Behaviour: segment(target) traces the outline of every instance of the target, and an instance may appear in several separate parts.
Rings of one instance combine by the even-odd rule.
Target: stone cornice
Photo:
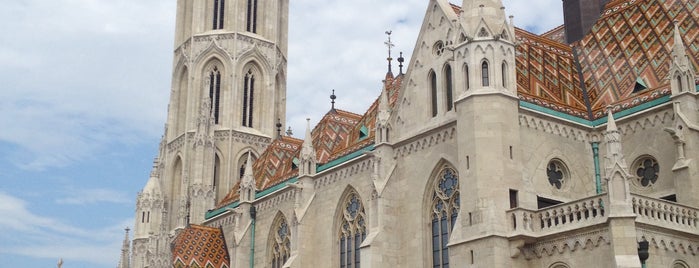
[[[401,157],[409,156],[411,154],[419,152],[442,143],[453,140],[456,134],[456,129],[455,122],[452,121],[446,124],[422,133],[420,133],[408,139],[397,142],[394,146],[394,159]]]

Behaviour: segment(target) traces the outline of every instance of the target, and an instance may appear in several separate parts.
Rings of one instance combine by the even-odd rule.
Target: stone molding
[[[643,228],[637,228],[637,240],[640,241],[644,239],[650,242],[650,246],[667,251],[670,251],[687,255],[697,256],[699,253],[699,241],[689,239],[685,237],[673,236],[664,231],[663,233]]]
[[[674,113],[672,109],[667,109],[656,113],[644,113],[644,116],[635,120],[623,123],[619,125],[619,131],[624,135],[628,135],[633,134],[639,131],[645,130],[649,128],[656,127],[661,127],[658,129],[662,129],[662,127],[666,127],[671,125],[674,119]]]
[[[519,126],[524,127],[563,137],[575,141],[582,142],[586,142],[590,141],[590,135],[588,132],[558,123],[550,121],[534,116],[519,113]]]
[[[425,133],[419,134],[413,138],[399,142],[405,144],[397,146],[393,158],[396,159],[400,157],[405,157],[445,142],[453,140],[455,138],[456,128],[453,124],[447,124],[447,125],[434,129]]]
[[[239,143],[255,146],[260,148],[264,148],[271,143],[271,138],[247,133],[233,130],[216,130],[214,136],[216,141],[227,141],[232,138],[234,142]],[[185,135],[183,134],[167,144],[168,153],[174,152],[182,148],[185,142]],[[187,141],[191,141],[194,136],[194,132],[187,132]]]
[[[269,195],[265,197],[261,201],[255,202],[256,210],[257,208],[258,213],[264,212],[269,209],[278,208],[280,204],[284,203],[286,201],[291,200],[295,200],[296,192],[288,187],[281,189],[272,196]],[[293,202],[289,203],[293,205]]]
[[[593,231],[562,237],[555,239],[533,243],[534,244],[525,245],[522,249],[522,253],[526,259],[540,258],[553,255],[557,253],[562,254],[566,252],[574,252],[579,249],[590,249],[604,245],[609,245],[611,242],[609,229],[605,227],[605,228]]]
[[[373,167],[375,163],[375,159],[371,157],[363,159],[356,162],[351,160],[347,162],[353,162],[355,163],[349,163],[349,165],[344,167],[338,168],[334,168],[331,173],[323,175],[314,180],[314,188],[319,189],[335,183],[340,180],[344,179],[357,174],[361,172],[367,172],[365,171],[373,172]],[[367,175],[370,176],[369,172]]]

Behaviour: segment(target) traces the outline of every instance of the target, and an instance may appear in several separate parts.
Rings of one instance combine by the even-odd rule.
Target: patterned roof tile
[[[173,249],[173,267],[205,267],[224,268],[230,267],[230,259],[222,230],[219,228],[208,227],[199,225],[191,225],[179,232],[172,245]]]

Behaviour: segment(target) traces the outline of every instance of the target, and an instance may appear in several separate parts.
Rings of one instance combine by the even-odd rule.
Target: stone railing
[[[640,223],[663,227],[681,231],[695,233],[699,232],[699,209],[682,205],[669,201],[632,194],[633,211],[637,216],[636,222]]]
[[[608,213],[605,210],[604,204],[608,203],[608,198],[606,194],[601,194],[570,202],[561,204],[538,210],[532,210],[521,208],[510,209],[507,213],[507,218],[510,223],[511,235],[539,236],[551,234],[594,225],[606,222]]]

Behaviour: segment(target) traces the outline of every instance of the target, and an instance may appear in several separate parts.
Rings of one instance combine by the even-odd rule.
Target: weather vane
[[[389,30],[384,33],[387,35],[388,39],[384,44],[387,46],[388,50],[388,59],[387,57],[388,65],[388,71],[391,72],[391,63],[392,59],[391,54],[392,48],[396,46],[392,43],[391,38],[392,31],[390,30]]]

